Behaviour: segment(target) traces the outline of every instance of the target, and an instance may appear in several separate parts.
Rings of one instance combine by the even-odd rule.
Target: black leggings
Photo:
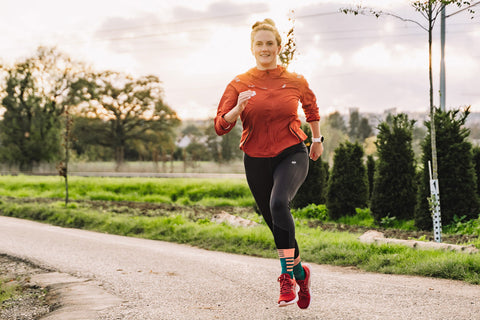
[[[303,142],[286,149],[276,157],[270,158],[259,158],[251,157],[245,154],[244,159],[244,163],[247,181],[254,198],[261,213],[272,232],[277,249],[282,249],[295,248],[295,259],[299,254],[298,245],[295,238],[295,224],[290,211],[290,202],[293,198],[307,176],[309,163],[307,149]]]

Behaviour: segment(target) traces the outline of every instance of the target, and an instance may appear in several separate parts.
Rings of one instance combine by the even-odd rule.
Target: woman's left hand
[[[323,143],[319,142],[315,142],[311,144],[310,148],[310,152],[309,157],[314,161],[315,161],[320,157],[323,152]]]

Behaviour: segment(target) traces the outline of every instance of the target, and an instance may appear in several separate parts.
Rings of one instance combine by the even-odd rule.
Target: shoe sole
[[[278,307],[284,307],[295,304],[298,300],[298,294],[293,300],[289,301],[282,301],[278,303]]]

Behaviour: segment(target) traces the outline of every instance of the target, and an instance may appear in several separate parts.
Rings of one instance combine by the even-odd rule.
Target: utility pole
[[[446,86],[445,63],[445,43],[446,23],[446,19],[454,15],[469,9],[480,4],[480,1],[476,1],[478,2],[473,3],[467,7],[464,8],[446,16],[446,5],[443,5],[441,12],[441,27],[440,31],[441,45],[441,52],[440,73],[440,110],[445,111],[446,109]]]
[[[430,201],[430,206],[432,213],[434,232],[434,238],[435,242],[441,242],[442,227],[441,222],[440,195],[439,188],[439,184],[437,172],[437,159],[436,148],[434,153],[434,147],[436,147],[435,125],[435,113],[431,110],[431,125],[432,147],[432,159],[433,165],[429,160],[430,190],[431,194]],[[442,6],[441,13],[441,45],[440,80],[440,110],[445,111],[445,96],[446,92],[445,79],[445,5]]]
[[[437,159],[436,150],[434,153],[434,148],[436,149],[436,144],[434,114],[431,110],[431,125],[432,147],[432,165],[429,161],[430,187],[431,194],[430,203],[432,214],[434,229],[434,238],[436,242],[441,242],[441,233],[442,231],[441,220],[440,199],[439,184],[437,172]],[[450,17],[480,4],[480,0],[469,6],[446,16],[446,5],[443,5],[441,12],[441,27],[440,31],[441,45],[440,79],[440,110],[445,111],[446,109],[446,91],[445,58],[445,44],[446,22],[446,18]]]
[[[440,110],[445,111],[446,107],[445,100],[446,102],[446,86],[445,63],[445,30],[446,26],[445,19],[446,21],[445,9],[445,4],[441,11],[441,27],[440,31],[441,41],[441,45],[440,80]]]

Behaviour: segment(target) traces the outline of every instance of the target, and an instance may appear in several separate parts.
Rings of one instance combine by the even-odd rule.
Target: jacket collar
[[[285,70],[285,69],[283,66],[277,65],[276,69],[260,70],[255,67],[249,70],[249,74],[250,73],[254,76],[259,78],[270,77],[277,77],[281,75]]]

